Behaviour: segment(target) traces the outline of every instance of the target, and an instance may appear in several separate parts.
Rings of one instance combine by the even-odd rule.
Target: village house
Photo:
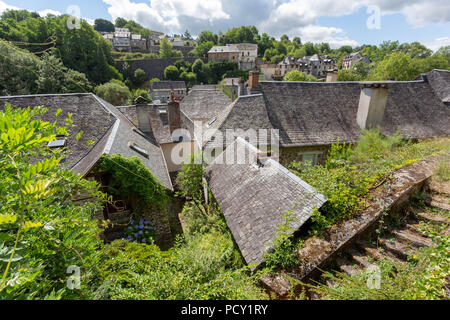
[[[207,123],[225,109],[232,101],[226,94],[215,85],[196,85],[190,90],[188,95],[180,102],[181,110],[193,121],[199,121],[203,123]]]
[[[275,72],[272,75],[272,79],[281,80],[285,75],[291,71],[296,70],[304,73],[308,75],[312,75],[317,78],[325,78],[328,71],[330,70],[334,70],[335,67],[334,60],[330,57],[326,55],[322,56],[315,54],[312,56],[306,56],[302,58],[297,59],[293,57],[287,57],[280,62],[277,67]]]
[[[103,187],[103,191],[108,192],[109,175],[101,170],[97,164],[104,154],[108,155],[119,154],[126,158],[133,157],[139,158],[147,169],[151,171],[158,181],[170,193],[174,191],[163,150],[152,132],[143,132],[135,125],[117,108],[91,93],[84,94],[55,94],[20,96],[0,97],[0,111],[8,101],[13,107],[28,107],[45,106],[49,111],[42,115],[42,120],[53,122],[57,120],[56,113],[59,108],[62,112],[58,119],[62,121],[67,114],[71,112],[74,127],[69,128],[70,136],[58,138],[58,148],[66,148],[72,152],[65,153],[62,165],[89,180],[97,180]],[[139,212],[155,223],[158,230],[157,243],[167,243],[172,237],[169,220],[170,208],[166,211],[146,208]],[[134,209],[132,204],[123,202],[122,199],[113,199],[121,205],[106,205],[103,212],[100,212],[98,218],[104,220],[110,220],[114,223],[118,221],[129,221]],[[113,224],[105,233],[105,239],[112,240],[123,236],[123,226]],[[81,138],[77,139],[79,132],[82,132]],[[89,199],[79,199],[85,201]]]
[[[228,44],[225,46],[216,46],[212,47],[208,53],[208,60],[223,61],[229,61],[237,63],[239,67],[239,70],[250,70],[256,68],[257,64],[258,48],[258,44],[244,43],[238,44]]]
[[[300,228],[310,217],[314,208],[319,208],[328,200],[309,185],[273,159],[264,156],[262,152],[242,138],[238,138],[226,148],[227,149],[205,168],[205,177],[209,187],[220,207],[227,224],[230,229],[246,263],[250,265],[253,271],[263,260],[265,252],[270,249],[276,236],[278,225],[283,223],[282,215],[288,212],[295,217],[292,224],[290,233]],[[245,161],[239,163],[234,159],[245,154]]]
[[[187,90],[186,85],[184,81],[156,81],[152,83],[150,92],[152,96],[153,100],[158,101],[165,103],[171,100],[171,92],[174,92],[176,100],[182,100],[186,95]]]
[[[354,52],[356,53],[352,53],[344,57],[342,63],[342,68],[345,69],[350,69],[354,67],[356,63],[361,62],[366,64],[370,64],[372,62],[371,61],[368,57],[363,55],[359,52]]]
[[[205,133],[201,136],[196,136],[197,141],[201,141],[202,150],[213,158],[222,152],[226,145],[233,142],[226,140],[223,133],[228,130],[234,130],[236,136],[242,137],[259,149],[269,149],[274,138],[279,146],[280,163],[287,165],[293,161],[310,161],[314,164],[324,162],[330,146],[338,140],[342,143],[354,143],[358,140],[361,130],[379,126],[382,134],[391,135],[398,131],[406,138],[418,139],[450,135],[450,110],[435,93],[435,86],[428,82],[426,78],[416,81],[397,82],[393,81],[375,82],[331,82],[327,83],[305,82],[258,82],[259,77],[251,72],[249,83],[237,100],[230,104],[212,121],[210,126],[202,128]],[[259,131],[257,136],[249,135],[248,130],[260,130],[265,129],[270,133],[261,137]]]
[[[103,35],[104,38],[111,41],[113,49],[116,51],[123,51],[127,52],[140,51],[147,51],[147,40],[143,39],[141,35],[132,34],[128,28],[115,28],[115,33],[107,33]]]

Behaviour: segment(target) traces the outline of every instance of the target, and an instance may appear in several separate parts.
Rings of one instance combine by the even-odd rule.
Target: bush
[[[128,100],[130,95],[130,91],[126,85],[122,82],[114,79],[107,83],[96,87],[94,90],[96,95],[110,103],[116,106],[125,104]]]
[[[313,82],[318,80],[313,76],[311,75],[307,75],[303,72],[301,72],[297,70],[293,70],[289,72],[284,76],[283,81],[311,81]]]
[[[179,79],[179,71],[177,67],[172,65],[170,66],[168,66],[164,71],[164,75],[166,80],[168,80],[175,81]]]
[[[133,80],[136,87],[141,87],[144,82],[146,81],[147,77],[147,75],[143,69],[137,68],[134,73],[134,77]]]

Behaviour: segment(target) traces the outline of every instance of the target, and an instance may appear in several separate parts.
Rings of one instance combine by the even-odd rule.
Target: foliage
[[[65,67],[72,69],[85,74],[89,81],[98,84],[109,81],[112,77],[108,66],[113,63],[111,56],[111,44],[98,33],[86,21],[82,20],[80,24],[80,28],[75,28],[71,29],[67,27],[67,21],[71,18],[67,15],[56,16],[50,15],[44,18],[30,15],[19,21],[12,18],[11,14],[2,17],[1,21],[3,25],[0,37],[36,54],[40,55],[53,48],[58,52],[57,56],[60,57]]]
[[[354,70],[352,69],[342,69],[338,71],[338,75],[337,80],[340,81],[360,81],[364,79]]]
[[[293,209],[285,211],[281,214],[282,222],[278,224],[277,229],[275,232],[276,236],[274,240],[270,245],[270,249],[265,253],[264,261],[266,265],[270,268],[275,268],[279,267],[283,269],[288,269],[294,266],[298,263],[298,259],[295,251],[296,247],[292,241],[292,235],[295,230],[292,224],[296,219]]]
[[[143,98],[147,103],[151,103],[152,101],[152,97],[147,90],[143,89],[136,89],[131,91],[128,102],[131,104],[136,104],[136,99],[141,98]]]
[[[379,62],[374,71],[374,72],[369,75],[369,80],[387,80],[406,81],[411,80],[417,75],[417,71],[411,61],[411,57],[404,53],[399,52],[395,52],[388,55],[383,61]]]
[[[447,278],[450,271],[450,237],[437,234],[431,234],[435,246],[420,249],[418,254],[414,256],[405,264],[397,263],[385,259],[375,264],[380,268],[381,282],[381,289],[368,289],[367,282],[370,273],[366,271],[353,277],[343,273],[335,275],[326,272],[325,277],[330,279],[335,282],[335,287],[330,287],[323,285],[319,285],[315,286],[314,290],[323,295],[325,299],[339,300],[440,300],[448,297],[448,292],[445,287],[447,283]]]
[[[191,157],[191,163],[184,163],[181,167],[176,179],[176,185],[179,190],[177,194],[180,196],[190,199],[202,202],[204,198],[203,179],[204,169],[200,161],[194,161],[199,159],[202,156],[198,154]]]
[[[89,92],[92,87],[85,75],[74,70],[66,68],[58,57],[55,56],[56,52],[52,52],[44,53],[41,59],[26,51],[0,40],[0,95],[36,94],[39,93],[59,93],[82,92]]]
[[[147,79],[147,75],[145,71],[143,69],[137,68],[134,73],[133,81],[135,86],[139,88],[140,87],[141,87],[146,80]]]
[[[216,233],[193,237],[184,241],[180,239],[175,247],[167,252],[161,252],[158,246],[132,243],[124,241],[115,241],[104,250],[99,270],[101,286],[93,297],[95,299],[153,300],[187,300],[262,299],[266,297],[260,288],[256,286],[258,275],[248,276],[246,268],[236,266],[233,258],[234,252],[232,238]]]
[[[107,20],[103,19],[96,19],[94,23],[94,29],[99,32],[113,32],[115,31],[115,27],[113,23]]]
[[[196,57],[207,57],[208,53],[213,46],[214,46],[214,42],[210,41],[205,42],[199,44],[199,45],[195,47],[196,48],[192,51],[192,55]]]
[[[153,244],[156,236],[156,227],[152,225],[152,223],[143,219],[137,220],[132,219],[127,229],[125,229],[125,237],[121,240],[126,240],[134,242],[139,243]]]
[[[128,100],[130,95],[130,91],[128,87],[122,82],[118,80],[114,79],[109,82],[102,85],[98,86],[94,89],[95,94],[101,98],[112,104],[117,106],[125,104]]]
[[[61,110],[56,113],[57,121],[52,123],[39,120],[48,110],[40,107],[22,109],[18,108],[12,109],[8,103],[0,114],[0,164],[2,168],[0,176],[0,267],[2,278],[0,284],[0,299],[40,299],[81,298],[86,291],[84,280],[88,277],[91,265],[95,263],[101,243],[98,237],[99,230],[98,223],[94,216],[104,198],[95,182],[88,182],[70,171],[59,166],[61,160],[64,155],[64,150],[53,151],[45,147],[47,143],[56,139],[57,134],[66,136],[70,133],[64,124],[71,126],[70,114],[64,119],[58,116]],[[71,291],[66,286],[68,266],[79,266],[83,277],[80,290]],[[73,197],[80,194],[93,196],[93,202],[80,205],[75,204]]]
[[[283,81],[318,81],[316,80],[318,79],[311,75],[307,75],[303,72],[301,72],[297,70],[293,70],[289,72],[284,76]]]
[[[163,38],[161,41],[160,48],[160,52],[159,54],[160,58],[168,58],[179,57],[183,57],[183,54],[178,50],[174,50],[172,45],[167,38]]]
[[[179,75],[180,75],[179,71],[177,67],[173,65],[171,65],[167,67],[166,68],[164,71],[164,75],[165,79],[173,81],[175,81],[179,79]]]
[[[439,180],[442,181],[449,181],[450,179],[450,163],[449,156],[447,155],[441,159],[438,167],[434,176]]]
[[[405,142],[399,134],[388,137],[382,136],[378,129],[364,130],[357,144],[351,148],[347,145],[339,145],[339,140],[330,150],[325,164],[312,166],[308,163],[294,162],[290,165],[290,169],[302,179],[328,198],[328,202],[322,207],[320,211],[316,210],[312,216],[313,224],[311,230],[311,234],[320,234],[337,221],[348,218],[363,208],[370,199],[367,198],[372,187],[387,178],[389,172],[407,165],[438,152],[449,150],[448,139],[436,139],[417,143]]]
[[[140,158],[136,157],[126,158],[118,154],[112,155],[103,155],[99,162],[100,168],[110,174],[109,182],[107,186],[108,194],[119,196],[124,200],[130,203],[138,203],[143,206],[150,205],[156,205],[162,207],[166,204],[167,196],[165,189],[160,183],[157,177],[152,174],[142,162]]]

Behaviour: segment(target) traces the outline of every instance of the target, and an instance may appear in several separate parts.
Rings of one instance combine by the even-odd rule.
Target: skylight
[[[141,147],[135,143],[133,142],[129,142],[129,147],[136,152],[147,158],[149,157],[148,151]]]
[[[47,147],[52,148],[61,148],[65,146],[66,140],[60,139],[62,140],[55,140],[48,142]]]
[[[208,126],[210,126],[218,119],[215,118],[213,119],[208,122]]]

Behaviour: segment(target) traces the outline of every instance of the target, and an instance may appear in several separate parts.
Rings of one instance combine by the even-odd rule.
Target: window
[[[302,163],[310,162],[313,166],[318,164],[319,158],[319,156],[323,153],[319,151],[313,151],[311,152],[300,152],[299,155],[301,158]]]
[[[214,118],[208,122],[208,127],[212,125],[216,120],[216,118]]]

